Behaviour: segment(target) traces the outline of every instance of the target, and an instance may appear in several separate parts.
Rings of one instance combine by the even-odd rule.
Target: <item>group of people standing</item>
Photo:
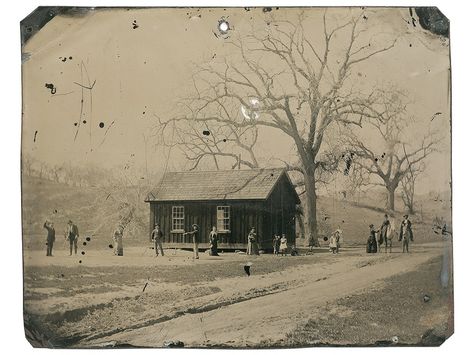
[[[370,233],[367,242],[366,249],[367,253],[376,253],[380,250],[382,245],[385,245],[385,252],[392,252],[392,239],[396,233],[394,223],[390,221],[389,217],[386,213],[380,229],[376,230],[373,224],[369,225]],[[412,224],[407,214],[405,214],[400,225],[400,230],[398,239],[402,244],[402,253],[409,252],[409,245],[413,238]],[[69,241],[69,255],[77,254],[77,246],[79,235],[79,231],[76,224],[69,220],[66,227],[65,234],[65,239]],[[154,247],[156,255],[164,256],[163,245],[164,234],[161,230],[160,225],[156,224],[151,234],[151,238],[154,243]],[[290,252],[287,239],[284,233],[281,237],[275,233],[273,240],[273,252],[276,256],[280,254],[285,255]],[[55,242],[55,233],[54,223],[46,220],[43,226],[47,231],[47,238],[46,243],[47,247],[46,256],[53,256],[53,246]],[[123,225],[119,224],[113,233],[114,249],[114,254],[118,256],[123,256],[123,237],[124,229]],[[193,257],[199,260],[199,225],[193,224],[190,231],[183,233],[183,236],[191,236],[193,247]],[[260,255],[256,230],[252,227],[247,237],[248,243],[246,253],[248,255]],[[214,225],[209,234],[209,252],[211,256],[219,256],[218,251],[218,236],[217,229]],[[329,248],[331,252],[335,254],[339,253],[340,244],[340,240],[342,232],[338,229],[333,233],[329,239]],[[377,240],[377,233],[379,237]]]
[[[392,252],[392,241],[396,233],[394,222],[391,222],[387,214],[385,214],[384,219],[380,228],[376,230],[373,224],[369,224],[370,233],[367,241],[367,245],[366,249],[367,253],[376,253],[380,250],[382,245],[385,245],[385,252]],[[402,244],[402,253],[409,252],[409,243],[413,241],[413,237],[412,224],[407,213],[405,214],[401,223],[398,239]],[[377,241],[377,234],[379,234],[379,237]]]
[[[151,234],[151,238],[154,243],[154,247],[156,256],[164,256],[163,245],[163,241],[164,235],[161,229],[159,224],[155,224],[154,228]],[[186,236],[192,236],[193,252],[193,256],[195,259],[199,259],[199,227],[197,224],[193,224],[191,230],[183,233],[183,237]],[[209,235],[210,251],[210,256],[219,256],[218,251],[218,236],[217,229],[214,225],[211,230]]]
[[[338,254],[339,252],[341,240],[342,232],[340,229],[337,229],[336,231],[332,233],[329,239],[329,247],[330,251],[334,254]]]
[[[287,255],[288,251],[288,242],[285,234],[282,234],[282,236],[275,234],[273,238],[273,254],[275,255],[279,255],[279,254],[283,255]]]
[[[66,227],[65,232],[65,239],[69,241],[70,251],[70,257],[72,254],[74,248],[74,254],[77,254],[77,246],[79,235],[79,231],[77,226],[70,220],[69,220]],[[53,246],[56,238],[56,233],[53,222],[46,220],[43,226],[47,231],[47,239],[46,243],[47,247],[46,256],[53,256],[52,251],[53,253]]]

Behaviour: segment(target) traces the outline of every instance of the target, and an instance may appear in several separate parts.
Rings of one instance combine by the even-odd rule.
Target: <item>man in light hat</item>
[[[192,236],[193,246],[193,251],[195,259],[199,259],[199,253],[198,249],[199,241],[199,228],[197,224],[193,224],[192,227],[192,231],[183,233],[183,236],[190,235]]]
[[[410,217],[406,213],[402,222],[400,228],[399,241],[402,241],[402,252],[404,253],[406,248],[406,252],[409,253],[409,242],[414,240],[413,239],[413,234],[411,224],[411,222],[408,217]]]
[[[78,227],[71,221],[73,220],[69,220],[66,229],[65,237],[68,241],[69,239],[70,249],[70,256],[72,255],[73,245],[74,247],[74,251],[76,256],[77,254],[77,246],[79,235]]]

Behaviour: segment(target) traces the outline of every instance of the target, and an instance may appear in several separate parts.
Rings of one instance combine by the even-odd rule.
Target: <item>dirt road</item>
[[[249,277],[228,278],[204,283],[209,287],[215,286],[222,290],[216,294],[205,295],[192,300],[194,308],[183,311],[185,302],[181,306],[181,311],[170,317],[165,317],[149,324],[131,324],[129,329],[122,329],[110,334],[96,335],[82,340],[78,346],[103,346],[111,343],[128,344],[136,346],[154,346],[161,347],[165,341],[180,340],[188,347],[224,346],[235,347],[255,346],[264,342],[279,341],[301,324],[320,311],[326,303],[345,296],[363,292],[383,286],[384,279],[398,274],[416,270],[418,266],[437,256],[442,255],[448,244],[434,243],[415,246],[409,255],[400,253],[367,255],[360,250],[334,256],[325,254],[322,262],[295,267],[284,271]],[[151,288],[148,292],[156,292],[159,290]],[[199,287],[198,283],[192,287]]]

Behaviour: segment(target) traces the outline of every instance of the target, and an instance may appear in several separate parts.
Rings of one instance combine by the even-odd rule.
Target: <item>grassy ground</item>
[[[440,280],[440,276],[442,257],[425,264],[416,271],[395,276],[385,281],[384,287],[362,294],[349,296],[327,304],[320,317],[315,318],[300,326],[291,333],[280,343],[272,346],[299,346],[332,344],[333,345],[355,344],[366,345],[390,345],[417,344],[423,346],[433,346],[440,345],[453,331],[453,317],[451,305],[453,301],[452,284],[443,287]]]

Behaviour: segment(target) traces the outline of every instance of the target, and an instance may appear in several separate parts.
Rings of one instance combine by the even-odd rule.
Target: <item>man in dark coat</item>
[[[155,224],[155,227],[153,231],[151,236],[153,241],[154,241],[154,244],[156,256],[158,256],[158,248],[160,251],[162,256],[164,256],[163,248],[162,246],[163,238],[163,234],[161,230],[160,231],[160,226],[157,224]]]
[[[389,238],[388,240],[389,235],[388,235],[390,230],[391,224],[390,226],[390,221],[387,214],[384,215],[384,220],[380,228],[379,240],[379,244],[380,248],[384,243],[385,245],[385,252],[387,252],[387,248],[389,244]]]
[[[53,256],[52,253],[53,246],[55,239],[55,231],[53,222],[45,221],[44,226],[45,229],[47,229],[47,244],[46,242],[47,248],[47,252],[46,256]]]
[[[413,239],[412,224],[408,217],[408,215],[404,215],[404,219],[401,224],[400,228],[399,241],[402,241],[402,252],[404,253],[406,248],[406,250],[407,254],[409,251],[409,242],[414,240]]]
[[[73,220],[69,220],[66,229],[66,239],[69,240],[70,248],[70,257],[72,254],[73,247],[74,245],[74,249],[76,256],[77,254],[77,246],[79,235],[78,227],[71,221]]]

